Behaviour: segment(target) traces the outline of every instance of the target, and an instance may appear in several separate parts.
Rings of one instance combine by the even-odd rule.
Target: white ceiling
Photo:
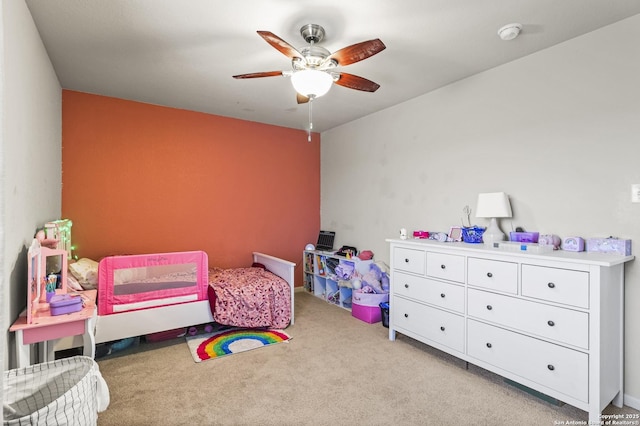
[[[307,23],[321,24],[327,35],[321,45],[332,52],[352,44],[379,37],[388,48],[375,56],[340,69],[374,81],[382,86],[376,93],[362,92],[334,85],[329,93],[313,102],[314,131],[323,131],[421,95],[453,82],[554,45],[639,13],[640,0],[239,0],[26,0],[62,87],[68,89],[300,129],[308,128],[308,105],[298,105],[289,79],[283,76],[254,79],[233,79],[232,75],[262,71],[290,70],[290,60],[264,41],[255,31],[268,30],[299,49],[306,45],[298,30]],[[503,42],[497,35],[498,28],[513,22],[524,26],[519,38]]]

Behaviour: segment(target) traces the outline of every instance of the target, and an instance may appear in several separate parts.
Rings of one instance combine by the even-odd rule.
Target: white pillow
[[[82,258],[77,261],[69,264],[68,268],[70,273],[75,277],[84,289],[95,289],[98,281],[98,262],[87,258]]]

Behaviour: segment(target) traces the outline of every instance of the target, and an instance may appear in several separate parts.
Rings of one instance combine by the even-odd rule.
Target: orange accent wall
[[[296,262],[296,286],[302,285],[301,261],[303,246],[317,239],[320,221],[320,139],[317,133],[309,144],[303,131],[195,112],[64,90],[62,96],[62,123],[63,165],[62,214],[73,221],[72,240],[77,256],[98,260],[105,255],[150,253],[192,250],[203,250],[208,253],[210,266],[225,267],[249,266],[252,252],[259,251]]]

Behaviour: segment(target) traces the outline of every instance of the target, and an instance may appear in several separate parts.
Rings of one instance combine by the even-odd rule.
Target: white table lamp
[[[494,193],[479,193],[478,198],[476,212],[476,217],[481,218],[490,218],[491,220],[489,225],[482,235],[483,241],[486,245],[493,247],[494,243],[505,240],[505,235],[500,229],[497,222],[497,218],[508,218],[512,217],[512,212],[508,196],[503,192],[498,192]]]

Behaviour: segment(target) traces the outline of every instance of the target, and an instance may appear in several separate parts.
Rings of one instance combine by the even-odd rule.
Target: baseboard
[[[524,391],[545,401],[557,406],[561,406],[565,404],[564,403],[554,398],[548,396],[511,380],[504,378],[504,382],[519,389]],[[624,406],[626,406],[640,411],[640,399],[632,397],[625,393],[624,398]]]
[[[294,287],[294,293],[299,292],[304,292],[305,290],[304,286],[297,286],[299,287]]]
[[[624,396],[624,405],[637,410],[640,410],[640,400],[639,398],[631,397],[630,395],[626,394]]]

